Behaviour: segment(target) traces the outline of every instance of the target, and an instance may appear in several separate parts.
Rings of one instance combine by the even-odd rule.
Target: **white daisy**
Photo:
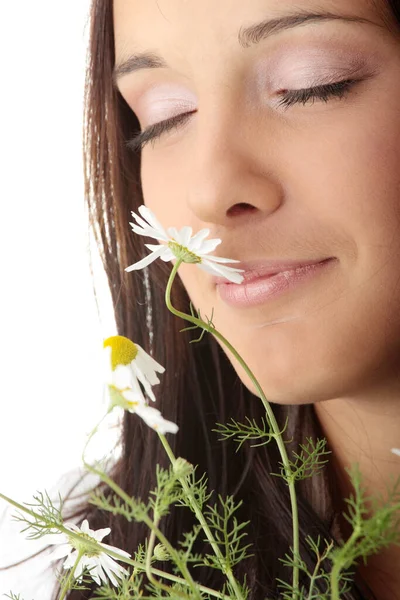
[[[400,456],[400,449],[394,448],[392,448],[391,452],[399,456]]]
[[[58,536],[52,536],[52,544],[60,546],[51,553],[49,557],[51,561],[57,560],[66,556],[68,556],[63,564],[63,569],[68,569],[73,567],[77,559],[80,552],[85,552],[75,568],[73,577],[81,582],[85,568],[89,569],[91,578],[98,584],[107,583],[107,576],[115,587],[118,585],[117,579],[129,574],[127,570],[119,565],[116,561],[107,554],[106,550],[114,551],[124,557],[130,558],[130,554],[113,546],[100,542],[104,537],[110,533],[110,528],[106,528],[95,531],[90,529],[86,518],[80,528],[73,523],[65,523],[64,526],[71,531],[80,535],[80,539],[78,540],[63,533]],[[86,545],[88,539],[99,543],[106,551],[95,551]]]
[[[103,348],[111,348],[109,361],[111,361],[111,379],[110,383],[120,390],[128,389],[133,391],[139,402],[145,404],[145,398],[138,382],[142,384],[147,395],[152,401],[156,400],[151,386],[158,384],[160,381],[155,372],[163,373],[166,369],[157,362],[148,354],[144,351],[142,347],[123,336],[113,336],[106,339],[103,344]]]
[[[128,272],[144,268],[159,257],[166,262],[178,258],[182,258],[184,262],[197,264],[200,268],[214,275],[222,276],[234,283],[240,283],[244,280],[240,273],[243,269],[224,266],[219,263],[236,263],[241,261],[231,259],[212,256],[205,257],[221,243],[220,239],[205,240],[210,233],[210,229],[202,229],[192,237],[192,227],[185,226],[179,231],[171,226],[166,232],[149,208],[142,204],[138,209],[143,219],[133,212],[131,213],[138,224],[130,223],[133,231],[140,235],[153,238],[162,243],[156,245],[144,244],[152,252],[143,259],[124,270]]]
[[[111,369],[108,385],[111,407],[117,406],[131,413],[135,413],[143,419],[147,425],[162,434],[168,433],[175,433],[179,430],[176,424],[163,418],[160,411],[148,405],[138,383],[138,379],[143,385],[148,396],[155,402],[155,397],[150,386],[160,382],[154,371],[164,372],[165,368],[158,363],[137,344],[122,336],[114,336],[106,339],[103,344],[107,354],[108,365]]]

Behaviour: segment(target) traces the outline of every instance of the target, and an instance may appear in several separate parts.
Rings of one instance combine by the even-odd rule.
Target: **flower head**
[[[144,244],[152,252],[143,259],[125,269],[127,272],[144,268],[159,257],[166,262],[178,258],[184,262],[197,264],[200,268],[214,275],[222,276],[234,283],[239,283],[243,282],[242,269],[224,266],[220,263],[237,263],[237,260],[212,256],[205,256],[212,252],[221,243],[220,239],[205,240],[210,233],[210,229],[202,229],[193,236],[191,227],[185,226],[179,231],[173,227],[168,228],[167,233],[163,228],[150,209],[142,205],[137,208],[143,219],[133,212],[131,213],[137,223],[130,223],[133,231],[140,235],[153,238],[162,243],[156,245]]]
[[[166,369],[157,362],[139,346],[124,336],[113,336],[106,339],[103,344],[103,348],[111,348],[110,354],[111,372],[111,379],[110,383],[120,390],[128,389],[133,392],[138,402],[145,403],[145,398],[138,382],[142,384],[148,397],[155,402],[155,397],[151,386],[158,384],[160,381],[155,372],[163,373]]]
[[[162,434],[168,433],[175,433],[179,430],[176,424],[163,418],[159,410],[148,405],[140,388],[138,380],[142,383],[148,396],[155,402],[155,397],[150,386],[160,382],[155,372],[164,372],[165,368],[158,363],[137,344],[122,336],[112,336],[105,340],[103,346],[109,352],[108,356],[111,373],[108,384],[111,408],[117,406],[129,412],[134,413],[141,417],[148,426]]]
[[[101,542],[104,537],[110,533],[110,528],[100,529],[96,531],[90,529],[86,518],[79,527],[72,523],[65,523],[64,526],[72,532],[79,534],[79,540],[73,537],[63,533],[59,535],[53,545],[59,546],[50,555],[50,561],[57,560],[66,556],[67,557],[63,564],[64,569],[68,569],[74,566],[79,554],[83,555],[76,566],[73,574],[74,578],[80,581],[82,580],[84,570],[87,568],[92,579],[99,585],[103,582],[107,584],[107,576],[114,586],[118,586],[117,578],[121,578],[125,574],[129,574],[127,570],[119,565],[116,561],[107,554],[105,550],[110,550],[119,554],[123,557],[130,558],[130,554],[113,546],[108,545]],[[96,551],[87,544],[88,540],[97,542],[105,549],[104,553],[100,550]]]

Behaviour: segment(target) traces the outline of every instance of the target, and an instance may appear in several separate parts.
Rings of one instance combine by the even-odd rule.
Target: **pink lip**
[[[221,299],[227,304],[234,307],[248,307],[260,305],[298,286],[302,283],[315,277],[320,273],[327,270],[337,262],[335,258],[331,258],[316,262],[301,263],[294,266],[291,262],[290,267],[283,271],[271,273],[272,267],[268,267],[262,274],[260,269],[245,272],[243,276],[251,276],[240,284],[230,283],[221,283],[216,286]]]
[[[212,280],[215,285],[221,284],[232,285],[242,285],[257,278],[271,276],[281,272],[293,270],[300,267],[318,264],[333,257],[316,259],[292,261],[277,260],[271,261],[259,260],[244,262],[239,262],[231,266],[233,266],[244,271],[240,274],[245,278],[241,284],[235,284],[230,282],[224,277],[213,277]]]

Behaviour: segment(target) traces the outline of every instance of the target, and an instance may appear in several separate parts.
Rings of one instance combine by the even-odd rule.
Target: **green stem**
[[[220,561],[221,566],[224,561],[223,555],[210,529],[194,496],[191,491],[187,481],[182,476],[179,480],[186,495],[189,500],[198,520],[202,527],[209,542],[212,547],[215,554]],[[243,600],[243,596],[231,569],[229,568],[224,571],[233,589],[238,600]],[[170,446],[164,435],[158,434],[161,441],[173,466],[176,461],[176,459]]]
[[[28,514],[38,522],[43,521],[43,517],[39,514],[29,509],[1,493],[0,498],[4,500],[16,508]],[[133,567],[139,571],[145,571],[145,567],[141,564],[107,548],[107,554],[113,558]],[[158,569],[152,568],[153,574],[183,585],[189,585],[185,580],[177,576],[162,571]],[[48,526],[49,529],[56,529],[61,532],[78,541],[83,540],[80,534],[68,529],[60,524]],[[199,585],[198,589],[206,594],[210,595],[221,600],[231,600],[229,597],[208,587]],[[93,541],[85,538],[85,543],[91,551],[104,551],[103,547],[93,539]],[[101,472],[93,470],[98,474]],[[187,598],[186,594],[184,597]]]
[[[61,591],[61,596],[60,594],[59,600],[64,600],[65,597],[67,593],[71,588],[71,584],[74,578],[75,569],[76,569],[80,561],[84,554],[84,552],[80,551],[68,577]]]
[[[308,600],[312,599],[312,594],[314,587],[321,562],[321,558],[319,557],[318,556],[317,562],[310,580],[310,585],[308,595]]]
[[[339,563],[335,563],[331,571],[330,579],[331,593],[331,600],[340,600],[339,593],[339,577],[341,569],[341,567]]]
[[[340,551],[336,556],[330,576],[331,600],[340,600],[339,591],[339,578],[341,571],[345,565],[347,561],[346,555],[348,554],[348,550],[352,548],[355,544],[360,535],[360,528],[356,526],[353,531],[351,535],[345,544],[340,550]]]
[[[168,282],[165,295],[165,301],[168,309],[175,315],[194,324],[212,334],[224,344],[235,357],[253,383],[265,408],[270,423],[272,427],[286,473],[289,489],[293,522],[293,555],[299,557],[299,532],[298,511],[295,484],[291,477],[292,472],[290,466],[289,461],[284,442],[273,412],[269,403],[260,385],[251,370],[229,341],[212,326],[197,318],[183,313],[172,306],[170,298],[172,285],[179,267],[182,263],[184,259],[178,259],[174,265],[170,276]],[[293,599],[297,598],[297,593],[299,582],[299,566],[293,566]]]
[[[151,560],[153,553],[157,532],[159,532],[159,519],[154,519],[153,526],[150,537],[146,557],[146,573],[150,581],[155,585],[166,590],[166,586],[160,585],[160,582],[154,579],[151,574]],[[168,543],[166,547],[171,557],[181,571],[183,576],[199,600],[201,600],[198,588],[191,575],[186,565],[182,562],[172,546]],[[170,587],[165,591],[172,591]]]
[[[151,565],[151,560],[153,552],[155,539],[156,537],[154,529],[152,529],[151,532],[146,557],[145,567],[145,571],[149,581],[156,587],[170,593],[172,592],[172,588],[164,584],[159,580],[155,579],[152,572]],[[186,598],[186,595],[182,596]]]

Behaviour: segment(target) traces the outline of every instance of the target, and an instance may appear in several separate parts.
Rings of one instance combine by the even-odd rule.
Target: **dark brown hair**
[[[176,436],[168,436],[175,455],[184,457],[208,475],[210,489],[223,496],[230,494],[243,501],[240,518],[250,521],[247,541],[253,543],[253,556],[237,566],[236,574],[242,581],[246,574],[252,600],[278,597],[277,578],[291,582],[291,570],[277,560],[287,554],[292,543],[292,521],[288,489],[283,480],[270,475],[279,471],[280,456],[274,442],[257,449],[244,445],[238,453],[233,442],[221,442],[212,430],[217,422],[227,422],[232,417],[241,422],[246,416],[260,420],[264,413],[262,403],[241,382],[229,361],[213,337],[206,334],[200,343],[190,344],[194,332],[178,332],[187,325],[174,316],[165,307],[164,292],[172,266],[157,260],[147,268],[148,288],[144,271],[125,273],[125,267],[141,259],[145,253],[142,240],[130,232],[131,211],[143,203],[140,176],[140,154],[129,151],[125,142],[141,129],[136,116],[113,85],[112,74],[115,61],[112,0],[93,0],[90,15],[90,40],[86,77],[84,146],[85,193],[91,219],[111,290],[118,332],[138,343],[167,369],[154,389],[158,407],[166,418],[178,422],[180,429]],[[155,463],[167,466],[167,461],[157,435],[136,416],[126,413],[122,433],[122,455],[112,472],[113,479],[130,495],[147,499],[149,491],[155,486]],[[300,531],[300,554],[312,573],[316,557],[304,540],[307,535],[330,539],[335,510],[335,475],[331,461],[320,474],[297,484]],[[91,528],[112,527],[106,541],[133,554],[139,543],[144,542],[148,531],[140,524],[131,523],[84,503],[79,514],[88,518]],[[289,426],[284,438],[294,438],[287,450],[296,449],[310,437],[315,440],[323,435],[312,404],[299,406],[271,404],[280,428],[289,417]],[[174,544],[192,526],[191,515],[178,510],[165,519],[163,530]],[[190,313],[188,296],[180,280],[176,278],[172,292],[172,303],[181,310]],[[221,589],[221,575],[213,570],[194,569],[193,573],[196,581]],[[343,597],[349,600],[370,598],[367,587],[357,576],[354,585]],[[400,24],[400,4],[398,0],[389,0],[387,4],[396,18]],[[72,591],[69,595],[70,600],[83,600],[91,597],[91,592]],[[148,319],[149,302],[151,306],[151,324],[154,337],[149,336]],[[300,574],[300,582],[306,585],[308,580]],[[326,591],[321,582],[319,591]]]

